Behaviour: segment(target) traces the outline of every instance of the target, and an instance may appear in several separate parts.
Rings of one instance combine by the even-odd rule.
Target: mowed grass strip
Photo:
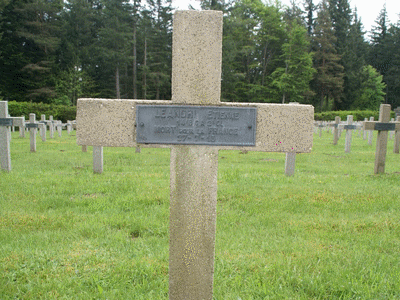
[[[219,158],[217,229],[214,283],[214,299],[400,299],[400,214],[399,210],[400,188],[400,156],[393,153],[393,141],[389,140],[385,174],[373,175],[375,143],[371,146],[357,134],[353,134],[351,153],[344,153],[344,134],[336,146],[332,146],[333,136],[323,131],[321,138],[315,133],[313,151],[308,154],[297,154],[295,177],[284,177],[285,154],[231,151],[220,151]],[[69,137],[64,130],[62,138],[57,137],[44,143],[38,137],[36,153],[29,153],[29,138],[19,138],[18,133],[13,133],[11,145],[12,173],[0,172],[0,299],[168,299],[169,187],[169,149],[153,149],[143,148],[140,154],[129,148],[104,148],[104,174],[93,174],[91,146],[85,154],[76,144],[75,131]]]

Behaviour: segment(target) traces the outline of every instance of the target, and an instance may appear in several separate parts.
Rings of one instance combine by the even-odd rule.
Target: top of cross
[[[78,99],[77,118],[78,129],[77,134],[77,144],[82,145],[113,147],[135,147],[139,144],[143,147],[160,147],[156,144],[142,144],[137,142],[137,106],[145,105],[186,105],[222,107],[247,108],[256,108],[256,133],[255,146],[223,146],[217,143],[213,144],[220,149],[238,149],[250,151],[289,152],[311,152],[312,143],[313,107],[309,105],[301,105],[246,103],[220,103],[222,47],[222,13],[218,11],[176,11],[174,16],[173,33],[172,66],[172,101],[91,99]],[[206,125],[207,134],[226,131],[214,131],[219,126],[228,130],[228,126],[223,122]],[[197,129],[195,123],[190,125],[186,123],[177,127],[177,131],[186,134]],[[156,134],[171,134],[160,130]]]

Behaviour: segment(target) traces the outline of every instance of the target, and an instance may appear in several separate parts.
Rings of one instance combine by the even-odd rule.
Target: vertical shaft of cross
[[[373,134],[373,130],[369,130],[368,133],[368,144],[371,145],[372,145]],[[374,117],[370,117],[369,121],[374,121]]]
[[[36,138],[37,128],[30,127],[32,128],[28,129],[30,130],[30,152],[36,152]],[[36,116],[34,113],[30,113],[32,114],[29,114],[29,120],[30,124],[32,124],[36,123]]]
[[[41,138],[42,136],[42,141],[45,142],[46,140],[46,126],[47,128],[46,123],[45,116],[43,113],[41,116],[41,123],[42,123],[45,125],[40,128]]]
[[[0,161],[1,169],[5,170],[6,171],[11,171],[11,162],[10,151],[11,131],[10,126],[0,126]],[[0,101],[0,118],[7,118],[8,116],[8,103],[5,101]]]
[[[396,129],[394,139],[394,144],[393,153],[397,153],[397,154],[399,153],[400,139],[400,131]],[[396,121],[396,122],[400,122],[400,116],[397,116]]]
[[[337,145],[337,144],[339,137],[338,131],[339,129],[340,118],[341,117],[337,116],[335,118],[335,123],[333,129],[333,137],[334,135],[333,141],[333,145]]]
[[[352,130],[351,129],[347,129],[346,131],[345,146],[345,151],[346,153],[350,153],[351,147]],[[352,115],[348,115],[347,118],[347,125],[352,125],[353,121],[353,117]]]
[[[171,147],[170,212],[170,246],[169,269],[169,296],[170,300],[212,299],[213,289],[214,257],[216,222],[218,154],[218,148],[203,146],[192,146],[183,145]],[[174,16],[172,80],[172,100],[174,104],[220,104],[221,65],[222,55],[222,13],[218,11],[177,11]]]
[[[377,136],[377,142],[375,158],[375,162],[374,173],[376,174],[385,172],[385,162],[387,149],[388,131],[384,130],[383,131],[379,130]],[[380,104],[379,122],[388,123],[390,120],[390,116],[391,106],[388,104]]]

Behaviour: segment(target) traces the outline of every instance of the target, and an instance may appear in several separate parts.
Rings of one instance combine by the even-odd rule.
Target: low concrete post
[[[366,140],[367,134],[366,136],[367,132],[363,127],[363,140]],[[368,121],[368,118],[366,118],[365,117],[364,122]]]
[[[394,147],[393,151],[394,153],[399,154],[400,137],[400,130],[396,130],[395,132],[394,141]],[[400,116],[397,116],[396,118],[396,122],[400,122]]]
[[[369,130],[368,133],[368,145],[372,145],[373,134],[373,130]],[[374,121],[374,117],[370,117],[369,121]]]
[[[288,152],[286,153],[285,168],[285,175],[288,176],[293,176],[295,171],[295,167],[296,153],[294,152]]]
[[[24,119],[23,120],[22,126],[19,126],[19,136],[23,138],[25,138],[25,117],[24,115],[20,116]]]
[[[54,124],[55,126],[54,122],[53,117],[52,115],[49,116],[50,124],[50,138],[53,139],[54,137]]]
[[[11,132],[9,124],[6,126],[1,126],[0,124],[0,163],[1,169],[2,169],[8,172],[11,171],[11,159],[10,150]],[[0,119],[4,119],[8,117],[8,102],[6,101],[0,101]]]
[[[340,118],[341,117],[337,116],[335,118],[335,124],[333,124],[333,136],[334,134],[333,141],[333,145],[337,145],[338,140],[339,138],[339,133],[338,135],[339,128]]]
[[[35,127],[31,127],[29,128],[30,134],[30,152],[36,152],[36,142],[37,126]],[[29,123],[33,125],[35,125],[36,121],[36,117],[34,113],[30,113],[32,114],[29,114]]]
[[[395,131],[390,131],[389,135],[389,139],[392,140],[393,138],[393,134],[394,136]],[[391,118],[391,122],[394,122],[394,118]]]
[[[350,153],[351,147],[352,129],[353,131],[352,127],[346,127],[345,125],[344,129],[346,129],[345,149],[346,154],[347,153]],[[352,115],[348,115],[347,118],[347,126],[351,126],[353,122],[353,117]]]
[[[39,122],[44,124],[45,125],[40,128],[40,132],[42,139],[43,142],[47,141],[46,140],[46,129],[47,129],[45,116],[43,113],[41,116],[41,121]]]
[[[101,146],[93,146],[93,172],[99,174],[101,174],[103,171],[103,147]]]

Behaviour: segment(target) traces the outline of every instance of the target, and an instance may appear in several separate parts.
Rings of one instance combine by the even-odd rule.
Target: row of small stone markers
[[[359,130],[359,135],[361,136],[363,131],[363,139],[366,140],[366,136],[368,131],[368,144],[372,145],[373,130],[364,129],[364,123],[369,121],[365,118],[364,122],[353,122],[353,116],[349,115],[346,123],[340,123],[340,117],[336,117],[334,122],[326,123],[328,122],[314,122],[314,129],[320,129],[321,134],[321,128],[325,128],[332,127],[333,139],[333,145],[337,145],[338,140],[342,131],[346,130],[345,150],[346,154],[350,152],[352,135],[352,130]],[[398,131],[394,125],[388,125],[389,127],[390,135],[395,137],[394,142],[394,146],[393,153],[399,153],[399,144]],[[397,116],[396,121],[392,117],[390,124],[396,124],[396,122],[400,122],[400,116]],[[374,117],[370,117],[370,122],[374,121]],[[317,133],[316,131],[313,132]],[[390,109],[389,112],[390,115]]]
[[[393,152],[399,155],[400,135],[400,116],[396,111],[396,122],[393,118],[390,120],[391,105],[387,104],[381,104],[380,109],[379,120],[376,122],[372,116],[369,122],[366,118],[362,125],[364,134],[363,138],[366,139],[366,133],[368,130],[368,144],[372,145],[372,134],[374,130],[378,131],[375,159],[374,174],[384,173],[386,156],[387,151],[388,131],[392,132],[394,136],[394,145]],[[339,128],[346,131],[345,150],[346,154],[350,152],[351,142],[351,134],[352,130],[359,129],[359,124],[353,124],[353,116],[349,115],[346,124],[340,124],[340,117],[336,117],[334,123],[329,125],[333,127],[333,144],[336,145],[339,137]],[[314,124],[316,129],[327,125],[320,123]],[[398,111],[400,115],[400,109],[398,108]]]
[[[172,101],[89,99],[78,99],[77,110],[77,144],[93,146],[95,151],[101,147],[171,147],[170,170],[170,243],[169,266],[169,299],[195,300],[204,299],[212,299],[214,266],[217,190],[218,149],[233,150],[295,153],[307,153],[311,151],[312,145],[313,107],[309,105],[264,104],[254,103],[220,103],[222,44],[222,11],[176,11],[173,20],[172,77]]]
[[[2,169],[6,171],[11,171],[11,157],[10,152],[11,130],[12,127],[19,127],[20,137],[25,137],[25,129],[30,131],[30,152],[36,152],[36,141],[37,129],[39,129],[43,141],[46,141],[46,125],[50,126],[50,136],[52,137],[55,128],[57,128],[59,132],[59,136],[61,137],[61,129],[64,124],[60,124],[61,121],[53,121],[51,115],[49,121],[45,121],[45,115],[41,115],[41,121],[37,123],[35,114],[30,114],[29,122],[25,122],[25,117],[10,117],[8,113],[8,101],[0,101],[0,164]],[[72,129],[72,124],[68,124],[67,128]]]

